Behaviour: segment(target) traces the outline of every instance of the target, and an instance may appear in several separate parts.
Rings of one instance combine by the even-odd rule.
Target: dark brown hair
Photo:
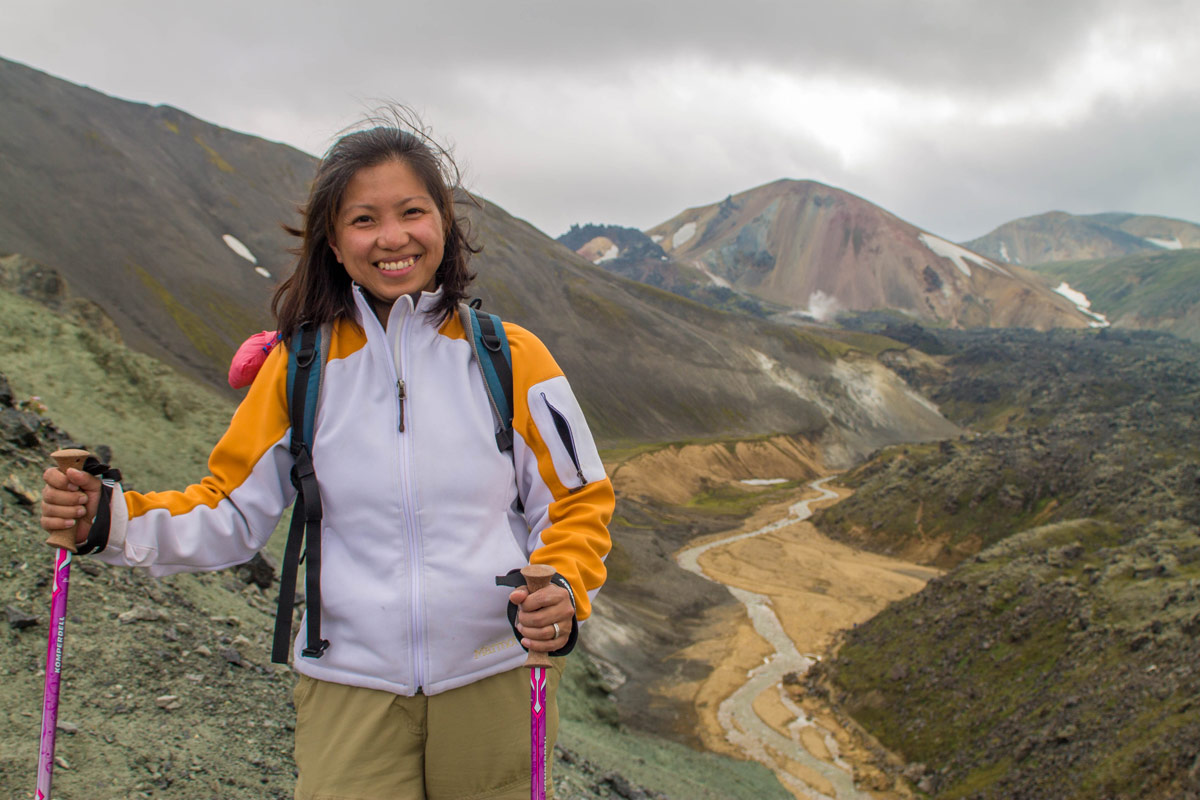
[[[460,191],[461,175],[449,151],[435,142],[412,113],[404,109],[390,109],[386,119],[375,116],[365,121],[370,126],[341,136],[326,153],[318,167],[306,205],[301,209],[303,228],[284,227],[302,242],[293,252],[298,258],[295,270],[276,290],[271,306],[280,334],[286,342],[304,321],[318,325],[355,316],[351,279],[331,249],[335,219],[349,183],[358,170],[397,160],[410,167],[425,186],[441,215],[445,232],[444,255],[434,279],[444,292],[435,310],[441,320],[448,318],[466,296],[467,288],[475,276],[468,268],[469,257],[481,250],[471,242],[469,220],[454,213],[458,197],[475,202],[467,192]]]

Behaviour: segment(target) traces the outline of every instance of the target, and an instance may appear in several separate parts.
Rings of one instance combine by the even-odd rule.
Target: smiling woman
[[[418,127],[392,123],[349,133],[338,140],[320,163],[303,215],[296,269],[275,294],[279,341],[269,334],[256,344],[260,361],[243,403],[210,457],[212,476],[182,491],[143,494],[111,486],[112,513],[99,513],[100,481],[80,470],[46,472],[42,527],[72,532],[82,554],[96,552],[107,563],[148,568],[154,576],[244,563],[262,548],[302,486],[296,520],[309,520],[288,541],[281,586],[293,586],[301,542],[306,554],[305,618],[290,650],[295,670],[297,800],[482,797],[515,800],[545,789],[557,726],[556,692],[562,661],[525,670],[526,654],[567,656],[604,580],[614,493],[571,387],[540,339],[512,324],[488,328],[480,341],[504,345],[512,409],[501,418],[478,362],[466,299],[474,246],[454,208],[454,164]],[[289,390],[309,383],[298,375],[319,353],[325,358],[311,427]],[[274,661],[287,662],[293,588],[282,588]],[[539,567],[547,585],[524,585],[519,576]],[[534,710],[541,748],[529,739]],[[293,442],[293,425],[306,431]]]

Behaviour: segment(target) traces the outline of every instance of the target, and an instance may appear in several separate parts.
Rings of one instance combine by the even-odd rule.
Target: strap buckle
[[[320,658],[331,643],[325,639],[321,639],[316,646],[305,647],[301,652],[302,656],[310,658]]]

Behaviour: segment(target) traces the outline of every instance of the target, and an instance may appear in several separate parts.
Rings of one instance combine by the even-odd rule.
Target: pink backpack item
[[[251,384],[271,351],[281,340],[277,331],[263,331],[250,337],[238,348],[231,362],[228,378],[229,385],[234,389],[242,388]]]

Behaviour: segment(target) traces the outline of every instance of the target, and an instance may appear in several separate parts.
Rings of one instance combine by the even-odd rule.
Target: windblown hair
[[[442,217],[445,238],[443,259],[435,274],[435,281],[444,291],[435,311],[442,321],[449,317],[466,297],[467,289],[475,275],[468,270],[469,257],[481,250],[471,240],[469,220],[454,213],[460,197],[471,203],[474,199],[460,187],[461,175],[448,150],[435,142],[410,111],[392,108],[387,119],[375,115],[364,122],[368,127],[342,135],[329,149],[318,166],[307,203],[301,209],[303,228],[284,227],[302,241],[292,252],[299,258],[295,270],[276,290],[271,305],[281,337],[286,342],[304,321],[319,325],[356,315],[350,277],[331,249],[335,220],[350,181],[359,170],[398,160],[408,166],[423,183]]]

